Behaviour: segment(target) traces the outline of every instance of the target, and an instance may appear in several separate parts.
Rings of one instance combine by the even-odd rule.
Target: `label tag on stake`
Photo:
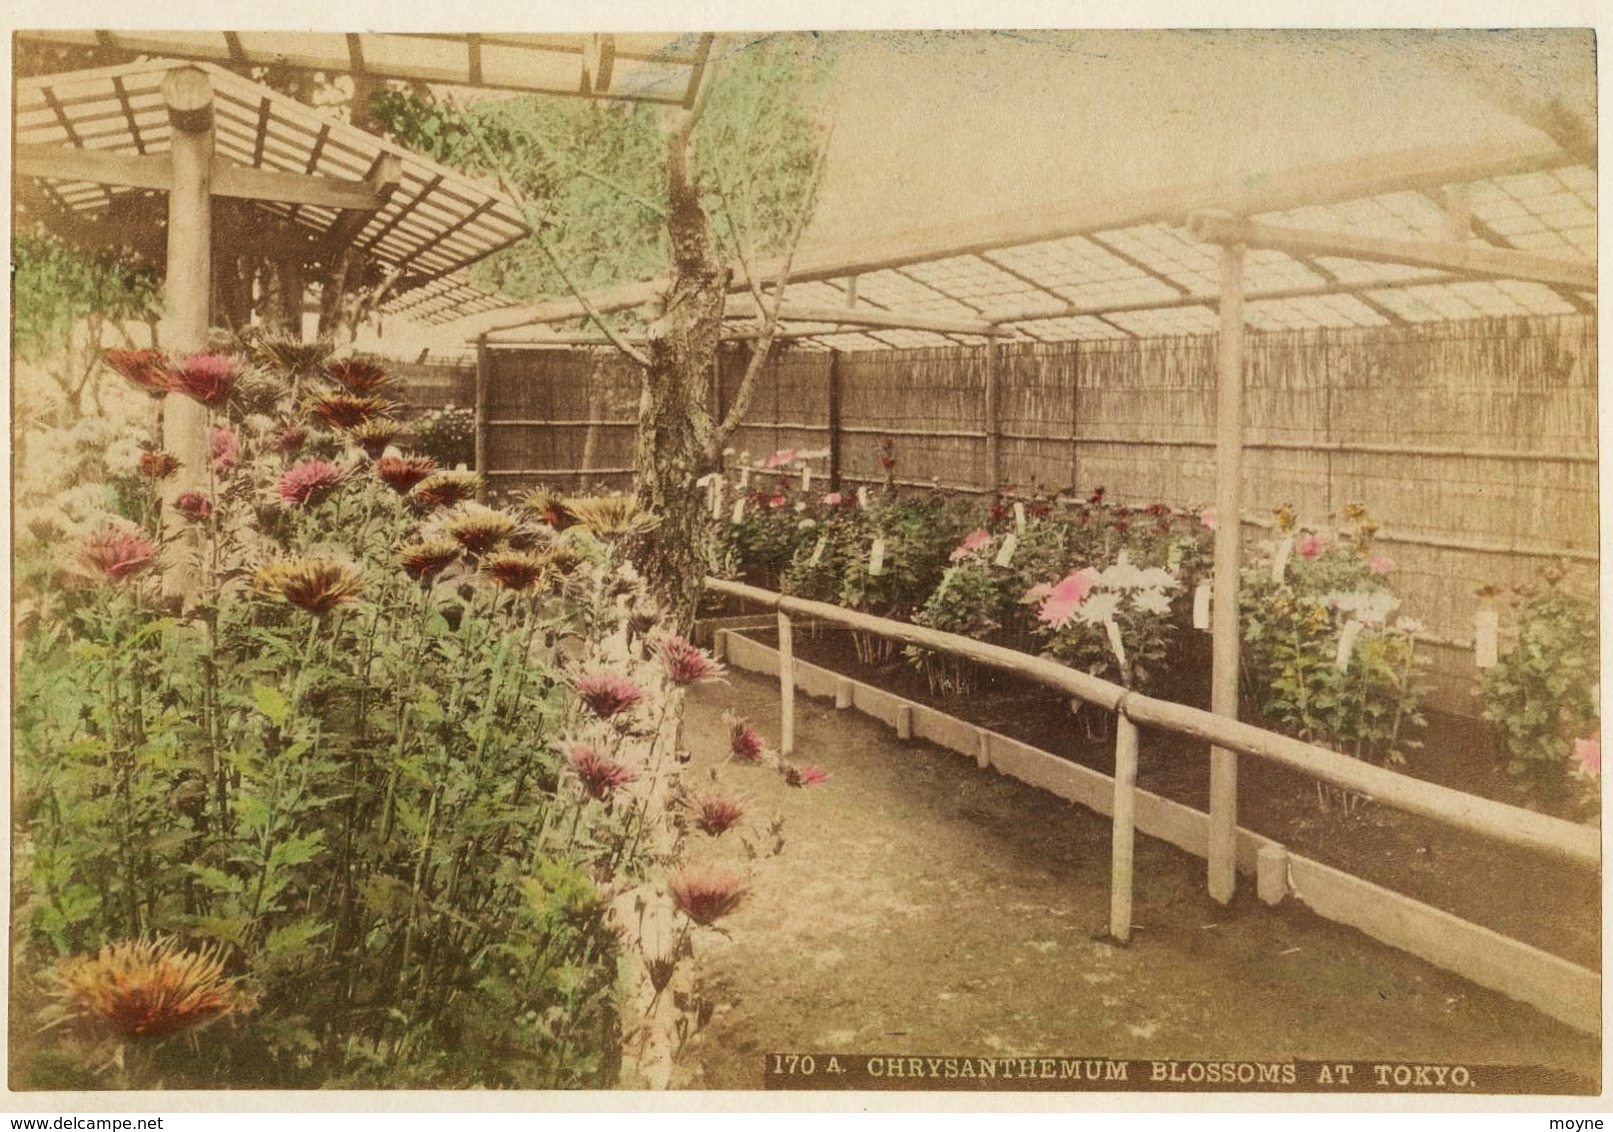
[[[802,469],[801,491],[804,494],[810,491],[812,479],[812,471],[810,466],[803,464]]]
[[[827,532],[819,537],[821,538],[817,542],[808,564],[812,566],[816,566],[821,562],[827,543]]]
[[[1026,510],[1023,502],[1016,501],[1013,506],[1015,526],[1015,534],[1023,534],[1026,521]]]
[[[880,536],[874,539],[871,549],[868,570],[868,574],[876,576],[883,573],[886,546],[884,538]]]
[[[1010,564],[1017,549],[1018,536],[1014,533],[1009,533],[1004,539],[1003,543],[994,559],[994,564],[999,567],[1005,567]]]
[[[1483,608],[1478,611],[1475,617],[1475,662],[1477,667],[1483,669],[1494,668],[1498,662],[1498,614],[1493,608]]]
[[[1335,668],[1342,673],[1347,672],[1356,642],[1362,629],[1362,623],[1352,619],[1345,626],[1339,638],[1335,661]]]
[[[740,472],[739,489],[743,490],[748,486],[750,471],[749,466],[742,466]]]
[[[857,497],[859,508],[866,509],[868,506],[868,496],[866,484],[858,487],[857,492]]]
[[[1211,629],[1211,599],[1212,587],[1210,581],[1206,580],[1199,583],[1194,592],[1193,607],[1193,625],[1195,629],[1207,631]]]
[[[1109,644],[1123,673],[1127,666],[1126,654],[1120,631],[1115,621],[1111,618],[1105,620],[1104,624]]]
[[[735,502],[731,517],[731,523],[736,524],[742,522],[744,514],[746,500],[744,496],[740,496]]]
[[[1294,541],[1292,537],[1285,537],[1277,548],[1272,563],[1272,581],[1278,584],[1284,583],[1286,575],[1286,569],[1294,548]]]

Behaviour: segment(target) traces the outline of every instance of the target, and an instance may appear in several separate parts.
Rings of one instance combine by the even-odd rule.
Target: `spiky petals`
[[[215,474],[226,474],[236,466],[239,456],[238,442],[234,430],[221,426],[215,426],[210,430],[209,441],[211,468]]]
[[[410,432],[406,425],[388,419],[376,418],[364,422],[346,431],[347,438],[360,448],[372,459],[379,460],[389,446],[396,444]]]
[[[432,458],[417,456],[382,455],[377,460],[375,466],[376,473],[380,479],[396,492],[406,494],[416,486],[437,471],[437,464]]]
[[[702,831],[713,836],[719,836],[738,823],[743,815],[743,810],[737,800],[725,795],[706,793],[693,801],[696,823]]]
[[[213,509],[211,501],[203,494],[195,492],[183,492],[175,498],[174,505],[176,510],[187,517],[196,520],[204,519],[211,515]]]
[[[669,893],[677,907],[699,925],[708,926],[737,909],[745,894],[744,883],[738,875],[722,870],[703,871],[685,870],[670,878],[668,884]]]
[[[289,454],[300,450],[308,439],[308,429],[300,424],[288,423],[280,427],[270,434],[267,440],[267,445],[271,450]]]
[[[514,533],[516,525],[513,519],[503,513],[488,509],[470,509],[453,517],[447,526],[447,533],[459,542],[468,554],[478,557],[485,554]]]
[[[151,563],[155,550],[152,542],[144,536],[135,532],[109,527],[91,534],[80,547],[80,559],[93,571],[111,581],[120,581],[139,571]]]
[[[573,771],[577,774],[585,792],[595,800],[608,801],[616,789],[634,780],[635,775],[628,767],[601,754],[592,747],[585,744],[575,744],[568,754],[568,761]]]
[[[643,699],[644,691],[626,676],[605,672],[594,672],[581,677],[576,684],[576,692],[591,712],[601,718],[610,718],[629,710]]]
[[[430,475],[415,487],[410,496],[417,504],[428,509],[448,507],[470,498],[480,489],[481,477],[474,472],[450,471],[439,471]]]
[[[537,490],[528,494],[523,501],[523,506],[535,514],[546,524],[558,532],[575,525],[575,521],[567,511],[562,497],[545,490]]]
[[[338,605],[357,598],[362,589],[362,571],[355,566],[334,560],[306,557],[266,565],[258,570],[254,578],[254,588],[265,595],[281,597],[292,605],[318,616],[328,613]]]
[[[481,568],[497,586],[516,592],[525,592],[534,588],[550,574],[553,568],[553,559],[549,556],[523,551],[501,551],[486,555],[481,564]]]
[[[670,635],[661,642],[658,650],[665,672],[672,683],[680,686],[720,679],[726,670],[706,652],[696,647],[682,636]]]
[[[299,506],[311,506],[322,502],[343,483],[347,474],[339,467],[326,461],[314,459],[306,461],[289,469],[280,477],[277,487],[278,493],[285,502]]]
[[[724,720],[729,729],[730,749],[733,758],[741,762],[756,763],[762,761],[765,746],[760,733],[745,720],[731,713],[725,713]]]
[[[399,551],[399,559],[405,574],[417,581],[431,580],[461,557],[461,548],[456,541],[448,539],[404,545]]]
[[[198,1028],[228,1015],[249,1012],[256,1004],[255,996],[240,986],[238,978],[225,976],[222,950],[214,946],[188,952],[173,938],[158,941],[126,940],[103,947],[97,955],[72,957],[61,962],[54,973],[60,1000],[70,1015],[99,1017],[129,1037],[160,1037]]]
[[[232,359],[220,354],[204,352],[189,355],[178,365],[171,367],[169,385],[171,391],[184,394],[209,407],[215,407],[227,399],[234,383],[235,371]]]
[[[575,523],[586,527],[596,535],[607,536],[626,534],[647,529],[655,524],[653,516],[644,510],[635,498],[627,496],[596,496],[565,499],[563,507]]]
[[[322,338],[306,341],[289,334],[276,334],[260,338],[255,344],[254,352],[262,363],[291,374],[307,374],[317,370],[333,350],[334,344],[330,339]]]
[[[378,360],[362,356],[350,356],[329,361],[324,368],[326,376],[352,393],[371,394],[384,388],[390,383],[387,371]]]
[[[168,452],[143,452],[139,458],[138,469],[141,475],[157,480],[164,479],[175,473],[181,465],[179,460]]]
[[[780,767],[780,771],[789,787],[804,787],[821,784],[828,780],[830,774],[821,767],[814,764],[798,767],[784,762]]]
[[[330,427],[338,429],[352,429],[368,421],[388,415],[393,407],[391,402],[382,397],[341,392],[331,392],[312,398],[307,404],[308,411]]]
[[[170,376],[167,357],[163,351],[156,349],[140,349],[124,350],[114,349],[106,351],[105,358],[106,364],[118,375],[154,395],[162,395],[170,389]]]

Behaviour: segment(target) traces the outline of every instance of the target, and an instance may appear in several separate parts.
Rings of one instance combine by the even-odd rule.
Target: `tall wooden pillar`
[[[172,178],[169,194],[162,336],[164,348],[171,355],[182,356],[206,347],[211,307],[211,190],[214,143],[212,87],[207,72],[187,66],[169,72],[161,86],[172,128],[171,155]],[[163,446],[180,460],[180,471],[168,481],[164,498],[166,514],[172,514],[173,500],[184,491],[205,492],[209,457],[209,410],[189,397],[173,396],[167,399],[163,420]],[[192,599],[198,590],[199,575],[195,565],[185,562],[169,566],[164,575],[164,595]]]
[[[490,431],[488,415],[490,361],[487,346],[487,336],[484,332],[477,339],[474,397],[474,469],[481,477],[480,493],[485,496],[489,479]]]
[[[830,491],[841,491],[842,467],[842,435],[841,428],[842,406],[842,352],[833,349],[830,354],[828,377],[827,416],[828,477]]]
[[[997,339],[995,333],[987,338],[985,350],[984,393],[985,443],[985,482],[982,486],[988,494],[996,491],[1002,482],[1000,411],[1000,394],[998,376],[998,350]]]
[[[1244,246],[1230,243],[1222,248],[1216,425],[1216,504],[1218,524],[1214,543],[1212,713],[1235,720],[1238,713],[1239,626],[1238,597],[1241,545],[1241,511],[1243,447]],[[1237,768],[1235,752],[1216,747],[1211,750],[1210,816],[1208,860],[1208,889],[1213,898],[1222,903],[1230,902],[1236,885]]]

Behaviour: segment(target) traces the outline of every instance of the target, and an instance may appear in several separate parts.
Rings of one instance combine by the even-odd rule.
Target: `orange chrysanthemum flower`
[[[105,363],[120,376],[155,396],[160,396],[170,389],[170,377],[167,358],[163,351],[156,349],[135,349],[131,350],[114,349],[106,351]]]
[[[462,545],[468,554],[478,557],[485,554],[514,533],[517,524],[510,517],[498,511],[478,509],[471,509],[453,517],[447,526],[447,533]]]
[[[397,493],[406,494],[416,486],[437,471],[437,463],[429,457],[411,456],[383,455],[376,462],[375,468],[377,476]]]
[[[389,377],[383,365],[375,359],[361,356],[352,356],[329,361],[325,367],[326,376],[352,393],[361,394],[375,393],[389,385]]]
[[[180,461],[172,454],[165,452],[143,452],[139,458],[138,467],[140,474],[152,479],[164,479],[176,472],[180,466]]]
[[[410,495],[421,506],[429,509],[451,506],[474,496],[481,484],[480,475],[466,471],[438,471],[419,483]]]
[[[456,541],[449,539],[405,545],[399,551],[399,560],[406,574],[412,579],[419,581],[432,579],[460,558],[461,548]]]
[[[552,571],[553,557],[522,551],[501,551],[488,555],[482,562],[482,569],[497,586],[517,592],[524,592],[532,589]]]
[[[305,557],[266,565],[258,570],[254,577],[254,588],[265,595],[281,597],[289,603],[317,616],[323,616],[341,603],[355,599],[362,590],[363,571],[353,565],[327,559]]]
[[[103,1018],[124,1035],[132,1037],[160,1037],[198,1028],[228,1015],[248,1012],[256,1005],[255,995],[241,987],[239,978],[225,976],[223,959],[218,948],[184,951],[176,938],[157,941],[127,940],[103,947],[96,956],[76,956],[63,961],[54,972],[63,1004],[71,1014]]]
[[[330,427],[338,429],[351,429],[373,419],[387,416],[394,407],[391,402],[382,397],[341,392],[320,394],[307,402],[308,411]]]

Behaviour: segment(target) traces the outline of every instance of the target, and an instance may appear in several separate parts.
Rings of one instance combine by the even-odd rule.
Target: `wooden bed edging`
[[[1580,1031],[1596,1034],[1600,1027],[1601,979],[1596,972],[1393,891],[1292,853],[1270,838],[1239,827],[1235,856],[1239,871],[1259,875],[1261,898],[1270,904],[1292,894],[1319,916],[1352,928],[1478,984],[1528,1004]],[[967,756],[1006,775],[1106,816],[1113,816],[1114,778],[825,668],[794,659],[795,687],[813,697],[843,702],[869,716],[895,729],[900,715],[911,720],[912,736]],[[1140,788],[1135,791],[1135,829],[1203,859],[1209,851],[1209,815]],[[777,677],[780,670],[778,650],[719,624],[715,633],[717,654],[733,667]]]

